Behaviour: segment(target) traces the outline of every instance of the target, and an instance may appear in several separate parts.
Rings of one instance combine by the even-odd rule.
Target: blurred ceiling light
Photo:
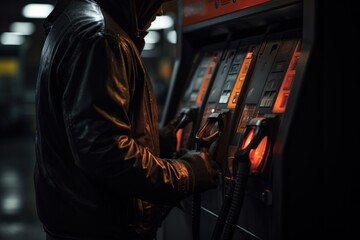
[[[22,35],[17,33],[9,32],[5,32],[1,34],[0,39],[0,43],[4,45],[20,45],[24,43],[25,41],[25,37]]]
[[[157,16],[155,21],[153,22],[152,23],[150,28],[148,29],[151,30],[155,30],[171,28],[174,24],[173,18],[167,15],[162,15],[164,16]]]
[[[145,43],[144,50],[151,50],[155,48],[155,44],[147,43]]]
[[[172,30],[168,32],[167,35],[167,39],[170,43],[175,44],[176,44],[177,40],[177,34],[175,30]]]
[[[54,7],[52,4],[39,4],[31,3],[33,4],[29,4],[25,5],[22,11],[23,16],[27,18],[45,18],[50,14]]]
[[[156,31],[149,31],[147,35],[146,35],[144,40],[145,40],[146,43],[154,44],[160,41],[160,34]]]
[[[15,22],[10,25],[10,31],[16,33],[27,35],[30,35],[34,33],[35,29],[35,25],[33,23],[29,22]]]
[[[1,205],[2,211],[3,212],[7,214],[11,214],[20,213],[21,211],[21,207],[22,203],[20,197],[20,195],[16,194],[10,194],[12,195],[4,196],[2,199]]]

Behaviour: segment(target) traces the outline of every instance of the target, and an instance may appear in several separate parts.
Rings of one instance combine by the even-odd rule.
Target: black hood
[[[144,28],[157,12],[164,0],[95,0],[105,11],[109,13],[112,17],[128,34],[134,41],[137,46],[141,48],[141,45],[143,45],[143,39],[147,33]]]
[[[95,2],[99,4],[126,32],[133,40],[140,50],[144,44],[144,38],[147,33],[144,28],[157,12],[163,2],[167,1],[169,0],[85,0],[91,2]],[[45,31],[48,31],[52,23],[57,17],[65,8],[72,0],[57,0],[56,6],[52,12],[44,22]]]

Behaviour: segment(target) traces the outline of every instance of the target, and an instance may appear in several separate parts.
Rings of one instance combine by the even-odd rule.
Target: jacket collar
[[[46,34],[49,32],[51,27],[53,23],[57,18],[64,10],[67,6],[72,0],[57,0],[56,4],[53,10],[48,16],[45,20],[43,24],[44,29]]]

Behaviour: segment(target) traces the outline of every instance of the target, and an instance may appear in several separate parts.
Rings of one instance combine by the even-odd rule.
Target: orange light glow
[[[275,103],[273,108],[273,112],[276,113],[282,113],[285,111],[287,102],[289,97],[293,80],[294,77],[296,72],[296,66],[300,57],[300,48],[301,44],[300,40],[299,40],[296,46],[296,48],[293,55],[286,73],[281,86]]]
[[[182,138],[183,129],[179,129],[176,133],[176,137],[177,141],[176,151],[180,151],[181,146],[181,142]]]
[[[201,105],[208,86],[212,75],[214,71],[216,64],[216,63],[218,52],[214,52],[211,60],[209,64],[200,89],[196,100],[196,105]]]
[[[265,136],[256,148],[257,149],[251,149],[249,155],[250,160],[251,164],[250,171],[252,173],[256,173],[260,171],[260,167],[262,166],[262,162],[264,161],[264,157],[266,153],[267,144],[268,140],[267,136]]]
[[[231,1],[229,0],[225,1],[203,0],[184,0],[182,4],[183,4],[183,24],[187,25],[218,17],[226,14],[244,9],[263,3],[270,1],[271,0],[251,0]]]
[[[241,150],[244,150],[250,143],[254,136],[255,128],[255,126],[251,126],[250,132],[249,130],[247,137],[246,135],[245,141],[243,141],[241,148]]]
[[[229,97],[230,101],[228,103],[228,108],[235,108],[242,89],[246,76],[250,67],[251,62],[253,58],[253,49],[249,49],[247,53],[245,58],[240,69],[239,74],[236,80],[235,85],[232,91],[230,98]]]

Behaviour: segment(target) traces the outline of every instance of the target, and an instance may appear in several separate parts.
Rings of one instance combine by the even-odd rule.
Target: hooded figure
[[[153,239],[159,226],[172,206],[176,205],[195,191],[202,191],[216,187],[218,178],[217,165],[208,153],[191,152],[178,159],[173,159],[166,153],[174,147],[174,130],[179,119],[174,119],[159,135],[156,99],[148,73],[140,57],[144,44],[144,37],[150,23],[161,13],[163,0],[58,0],[57,4],[44,23],[46,38],[42,52],[36,90],[36,163],[34,174],[37,210],[39,218],[49,239],[97,240],[134,239]]]

